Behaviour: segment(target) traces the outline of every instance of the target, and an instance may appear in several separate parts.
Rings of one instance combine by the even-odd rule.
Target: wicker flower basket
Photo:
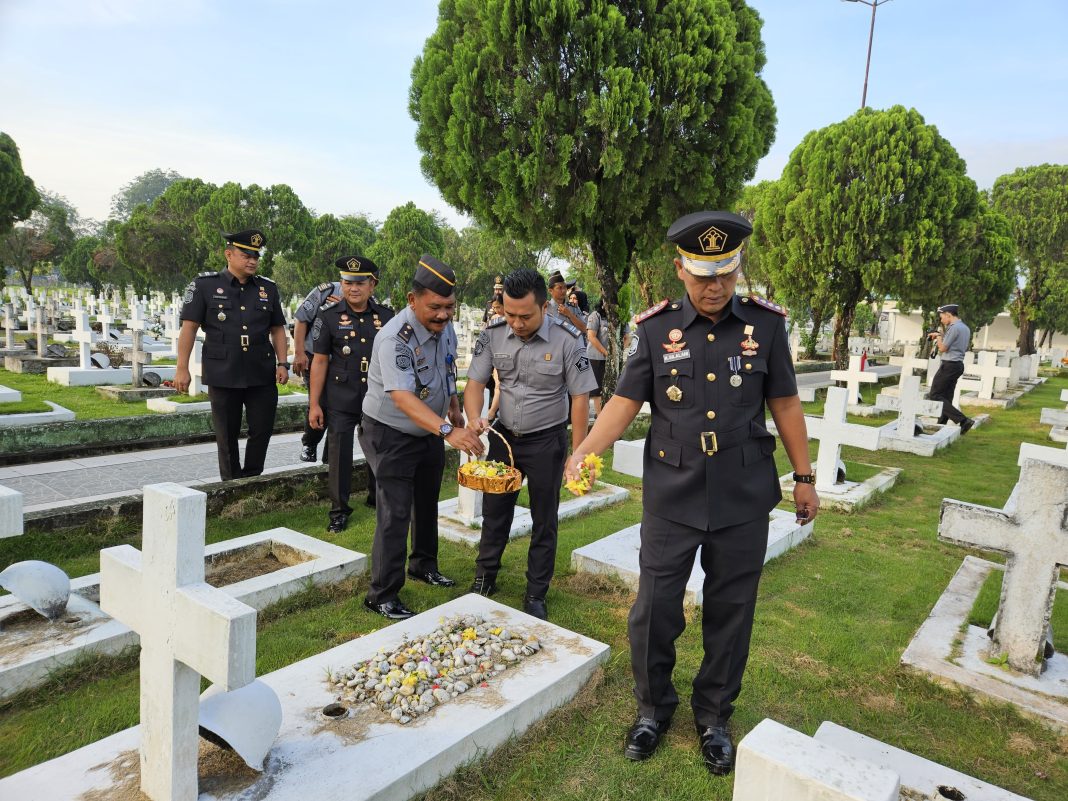
[[[457,480],[460,485],[471,489],[493,494],[501,494],[520,491],[523,478],[521,472],[514,467],[514,457],[510,446],[506,439],[495,429],[489,427],[488,431],[501,438],[508,452],[509,464],[505,466],[503,473],[495,476],[478,476],[463,472],[463,467],[467,465],[477,464],[477,462],[468,462],[458,470],[457,475]]]

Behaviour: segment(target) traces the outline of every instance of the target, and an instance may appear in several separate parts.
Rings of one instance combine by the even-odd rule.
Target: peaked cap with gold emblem
[[[233,233],[222,233],[227,245],[234,247],[246,252],[261,254],[266,245],[266,238],[262,231],[258,229],[249,229]]]
[[[363,282],[372,278],[379,279],[379,268],[371,259],[358,254],[350,256],[342,256],[335,261],[335,265],[340,271],[340,280],[350,282]]]
[[[736,213],[721,211],[702,211],[683,216],[673,223],[667,233],[667,240],[676,245],[684,269],[693,275],[700,277],[727,276],[734,272],[740,264],[740,256],[743,243],[753,230],[750,222]]]
[[[453,270],[443,262],[425,253],[420,259],[415,275],[415,281],[422,286],[443,297],[448,297],[453,295],[455,291],[456,276]]]

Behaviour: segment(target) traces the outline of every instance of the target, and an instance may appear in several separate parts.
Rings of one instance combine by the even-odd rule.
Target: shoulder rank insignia
[[[196,278],[205,278],[207,277],[218,276],[218,272],[214,271],[206,271],[197,274]]]
[[[271,279],[265,276],[260,275],[256,275],[256,278],[270,284],[274,284],[275,282]]]
[[[328,301],[320,306],[319,309],[320,312],[324,312],[337,306],[340,304],[340,301]]]
[[[788,312],[786,308],[780,305],[756,295],[752,294],[742,299],[745,302],[751,302],[756,305],[774,312],[784,317],[788,316]]]
[[[503,317],[490,322],[485,326],[485,329],[490,329],[498,327],[506,323],[506,319]]]
[[[317,288],[320,291],[324,291],[332,289],[333,285],[331,282],[324,282],[319,284]]]
[[[553,322],[560,326],[572,336],[577,338],[582,335],[578,328],[566,320],[560,317],[552,317]]]
[[[636,324],[640,323],[654,316],[664,310],[668,306],[669,302],[666,298],[657,304],[636,316],[635,320]]]
[[[415,332],[410,323],[405,323],[397,333],[397,337],[405,343],[408,343]]]

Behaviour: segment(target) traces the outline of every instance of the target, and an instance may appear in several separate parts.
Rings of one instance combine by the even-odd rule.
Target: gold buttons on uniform
[[[752,365],[750,363],[746,363],[745,365],[745,369],[747,370],[751,369]]]
[[[661,458],[665,457],[665,451],[661,450],[658,453],[659,457]]]
[[[706,417],[711,420],[716,418],[716,414],[714,411],[709,410],[706,414]]]
[[[707,339],[710,343],[715,341],[715,335],[711,333],[707,334]]]
[[[366,343],[366,338],[361,338],[361,343]]]
[[[247,352],[248,351],[248,347],[243,347],[242,350]]]
[[[672,368],[670,372],[670,373],[672,376],[676,376],[678,374],[678,370],[674,368]]]
[[[240,308],[241,310],[245,310],[246,308],[245,306],[241,306]]]
[[[707,381],[711,382],[716,380],[716,376],[715,374],[710,372],[706,375]]]
[[[243,330],[247,330],[248,329],[247,325],[243,325],[242,328]]]

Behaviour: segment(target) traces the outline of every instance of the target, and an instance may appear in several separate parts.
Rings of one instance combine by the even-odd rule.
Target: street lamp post
[[[843,2],[857,2],[869,5],[872,9],[865,73],[862,97],[862,103],[861,108],[866,107],[866,99],[868,84],[868,80],[876,14],[877,8],[891,0],[843,0]]]

